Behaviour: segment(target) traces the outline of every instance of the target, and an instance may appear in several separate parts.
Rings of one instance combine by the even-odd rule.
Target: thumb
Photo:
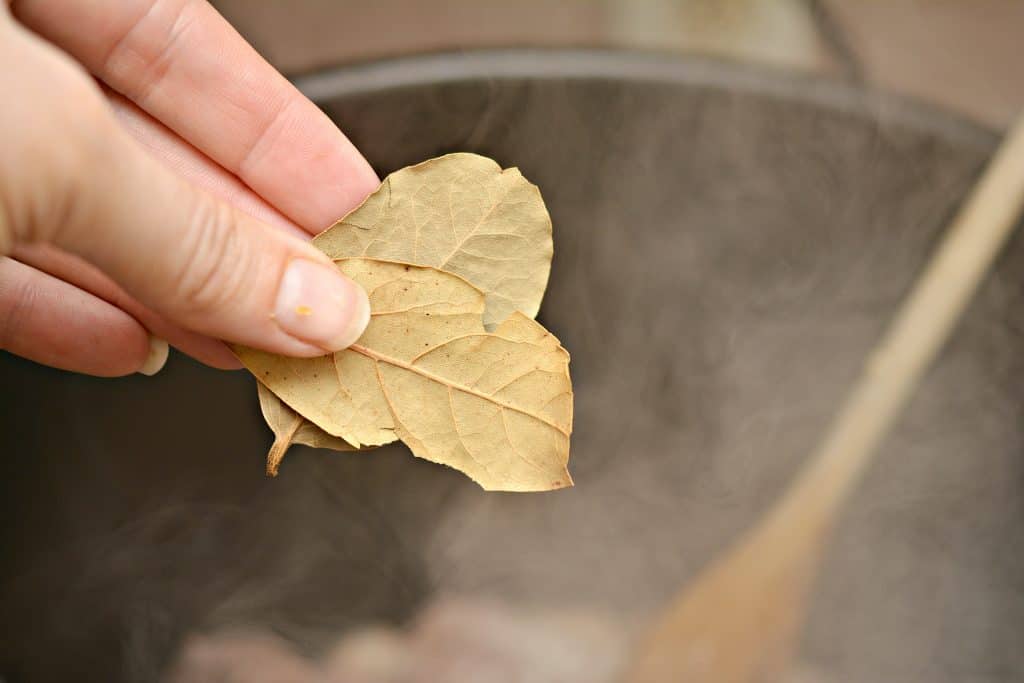
[[[344,348],[359,338],[369,319],[369,302],[363,289],[340,273],[327,257],[303,240],[262,223],[190,185],[153,159],[119,127],[99,94],[77,89],[74,118],[49,134],[63,143],[61,155],[27,155],[20,169],[37,182],[35,191],[21,195],[40,199],[40,187],[48,188],[36,207],[7,213],[16,218],[9,235],[16,241],[47,241],[90,260],[140,301],[181,326],[222,339],[288,355],[313,356]]]
[[[182,326],[211,336],[290,355],[319,355],[344,348],[359,338],[369,320],[369,302],[363,289],[340,273],[331,260],[305,241],[263,223],[201,191],[164,169],[117,128],[117,142],[109,144],[97,171],[90,174],[79,201],[82,218],[56,232],[58,245],[94,262],[140,300]]]

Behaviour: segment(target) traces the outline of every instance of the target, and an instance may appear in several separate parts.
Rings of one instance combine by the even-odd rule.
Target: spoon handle
[[[813,498],[829,509],[839,504],[853,484],[948,338],[1015,227],[1024,205],[1024,115],[1009,132],[951,224],[937,250],[866,363],[860,377],[797,482],[796,489],[814,488]],[[807,497],[797,494],[788,498],[795,506],[809,502]]]
[[[774,680],[784,669],[799,632],[807,590],[813,579],[824,540],[835,513],[950,334],[1016,224],[1024,204],[1024,116],[1010,132],[960,210],[927,267],[900,308],[823,439],[783,499],[720,558],[688,583],[639,644],[637,655],[626,679],[631,683],[705,682],[734,683]]]

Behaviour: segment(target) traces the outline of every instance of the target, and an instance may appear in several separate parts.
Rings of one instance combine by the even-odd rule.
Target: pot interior
[[[8,442],[0,468],[0,624],[0,673],[14,681],[65,680],[86,670],[107,681],[155,680],[179,654],[185,634],[238,626],[271,629],[315,657],[346,630],[369,623],[406,623],[437,595],[458,594],[554,608],[592,608],[633,623],[660,605],[774,501],[812,446],[957,205],[993,149],[994,135],[920,107],[816,80],[692,60],[570,51],[464,54],[349,67],[300,82],[383,174],[447,151],[476,151],[520,170],[540,187],[553,218],[556,256],[541,319],[571,352],[577,412],[570,465],[576,488],[542,495],[486,494],[457,472],[414,459],[401,445],[358,455],[294,448],[274,481],[264,477],[262,462],[270,437],[259,416],[252,377],[206,369],[177,354],[157,377],[101,380],[54,371],[0,354],[0,424]],[[800,657],[828,680],[1010,681],[1024,675],[1024,470],[1024,240],[1012,241],[960,328],[844,513],[819,581]]]

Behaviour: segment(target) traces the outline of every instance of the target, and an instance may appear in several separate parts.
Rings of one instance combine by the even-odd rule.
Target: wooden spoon
[[[689,583],[641,642],[637,657],[626,679],[630,683],[743,683],[778,680],[785,670],[800,631],[806,598],[829,530],[839,508],[921,378],[944,344],[1019,218],[1024,200],[1024,115],[1011,130],[950,227],[940,246],[871,356],[822,442],[782,499],[725,554]]]

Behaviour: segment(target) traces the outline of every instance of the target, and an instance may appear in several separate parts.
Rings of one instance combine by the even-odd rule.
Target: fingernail
[[[366,293],[360,286],[333,268],[300,258],[290,262],[286,269],[279,288],[274,317],[282,329],[292,336],[330,351],[346,348],[359,338],[369,322],[370,308]]]
[[[149,339],[149,352],[145,361],[142,366],[137,372],[147,376],[152,376],[158,373],[165,365],[169,354],[169,348],[168,343],[164,340],[151,335]]]

